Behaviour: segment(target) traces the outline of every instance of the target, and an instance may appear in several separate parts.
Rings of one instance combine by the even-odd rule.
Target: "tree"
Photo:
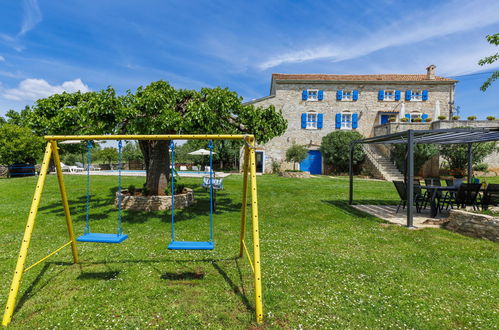
[[[128,162],[136,160],[142,160],[143,156],[137,143],[133,141],[130,141],[123,146],[122,153],[123,160],[127,161]]]
[[[431,144],[416,144],[414,147],[414,172],[417,173],[426,162],[434,156],[438,154],[438,149],[435,145]],[[404,171],[406,166],[406,154],[407,150],[406,144],[397,144],[393,147],[391,155],[397,166],[401,171]]]
[[[30,129],[10,124],[4,124],[0,126],[0,164],[9,165],[19,163],[35,164],[37,159],[40,158],[43,153],[43,147],[44,143],[43,139],[35,135]]]
[[[118,97],[112,87],[96,92],[80,93],[82,92],[57,94],[37,101],[34,106],[21,114],[25,123],[39,135],[56,134],[238,134],[254,134],[258,142],[264,143],[285,131],[287,124],[281,113],[272,106],[265,108],[256,108],[252,105],[244,105],[240,96],[226,88],[204,88],[199,91],[189,90],[177,90],[164,81],[156,81],[145,87],[140,87],[134,92],[128,91],[125,96]],[[146,187],[151,195],[163,195],[169,179],[169,154],[168,149],[170,141],[139,141],[139,146],[144,158],[146,170]]]
[[[480,88],[481,90],[485,92],[488,88],[495,80],[499,78],[499,70],[494,72],[493,72],[491,76],[484,82]],[[478,63],[481,67],[487,64],[491,64],[498,60],[499,60],[499,53],[496,53],[496,54],[486,57],[480,60]],[[499,33],[498,33],[491,35],[487,35],[486,39],[490,44],[494,45],[499,46]]]
[[[308,155],[308,149],[303,146],[295,144],[293,144],[286,152],[286,161],[293,161],[293,169],[295,169],[297,161],[298,163],[306,159]]]
[[[111,162],[118,160],[118,152],[116,148],[112,147],[106,147],[102,149],[101,149],[98,154],[98,157],[109,164],[110,165],[113,163]]]
[[[329,163],[332,163],[336,171],[341,172],[347,172],[349,169],[350,145],[352,141],[358,140],[364,138],[361,134],[355,131],[335,131],[323,137],[320,149],[324,156],[324,160]],[[366,157],[361,145],[357,145],[354,147],[353,160],[353,164],[360,164]]]
[[[448,162],[450,170],[463,175],[467,172],[468,162],[468,144],[447,144],[440,146],[440,155]],[[484,143],[474,143],[472,148],[473,156],[473,165],[483,162],[484,158],[491,154],[498,149],[495,142],[488,142]]]

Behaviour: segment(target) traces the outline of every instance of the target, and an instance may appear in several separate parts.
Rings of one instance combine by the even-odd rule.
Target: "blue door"
[[[389,120],[390,115],[381,115],[381,124],[386,124],[390,121]]]
[[[312,174],[322,174],[322,156],[320,151],[316,150],[312,150],[308,151],[308,157],[300,163],[300,170],[304,171],[308,171]]]

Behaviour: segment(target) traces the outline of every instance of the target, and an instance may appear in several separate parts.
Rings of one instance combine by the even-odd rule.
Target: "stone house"
[[[272,105],[281,110],[289,125],[285,134],[257,147],[257,172],[272,172],[271,163],[275,161],[281,163],[281,169],[290,169],[293,165],[285,162],[286,150],[294,143],[306,146],[310,152],[308,158],[300,164],[300,169],[315,174],[323,174],[325,169],[319,149],[323,136],[337,130],[356,130],[366,137],[375,135],[377,126],[405,120],[416,123],[420,117],[423,122],[436,120],[440,116],[451,117],[452,113],[456,80],[435,76],[435,65],[430,65],[425,74],[340,75],[318,74],[272,74],[269,96],[247,102],[257,107],[265,107]]]

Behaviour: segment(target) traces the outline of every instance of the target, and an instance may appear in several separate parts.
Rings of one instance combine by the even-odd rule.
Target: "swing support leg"
[[[71,246],[73,258],[73,263],[78,263],[78,254],[76,242],[71,217],[67,196],[64,182],[62,170],[60,162],[60,157],[58,151],[58,147],[56,141],[51,141],[52,150],[53,154],[54,162],[56,169],[59,187],[64,210],[68,233],[69,239],[71,242]]]
[[[249,154],[249,149],[246,145],[244,148],[244,154],[243,177],[243,186],[242,199],[241,220],[240,243],[240,248],[239,257],[243,257],[244,248],[245,248],[244,244],[246,227],[247,203],[247,198],[248,176],[248,170],[249,160],[248,162]]]
[[[20,285],[24,271],[25,263],[30,243],[41,196],[44,186],[47,172],[50,161],[52,150],[52,144],[49,142],[46,147],[42,164],[30,210],[18,258],[11,286],[9,293],[5,310],[3,317],[2,324],[3,326],[7,326],[10,322],[14,311],[16,299],[18,294]]]

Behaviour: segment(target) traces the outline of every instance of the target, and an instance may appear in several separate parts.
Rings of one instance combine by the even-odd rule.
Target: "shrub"
[[[478,118],[475,116],[468,116],[467,119],[471,121],[475,120]]]
[[[389,122],[395,122],[396,120],[396,118],[394,117],[390,117],[389,120]]]
[[[402,117],[400,121],[403,122],[407,122],[410,120],[408,118],[404,117],[403,119]]]
[[[281,171],[280,167],[281,165],[278,161],[274,160],[273,160],[271,164],[272,170],[273,173],[275,174],[279,174]]]
[[[432,118],[427,118],[426,117],[425,122],[431,122],[432,120]]]
[[[496,118],[493,116],[487,116],[486,119],[490,121],[494,121]]]
[[[293,167],[294,169],[296,164],[298,161],[298,163],[306,159],[308,155],[308,151],[306,147],[300,145],[294,144],[287,150],[286,155],[286,161],[292,161],[293,163]]]
[[[448,118],[447,117],[442,115],[438,116],[439,121],[440,120],[444,120]]]
[[[43,153],[44,140],[33,133],[30,129],[10,124],[5,124],[0,127],[0,164],[9,165],[18,163],[35,164],[37,159],[40,158]]]
[[[352,141],[358,140],[364,138],[361,134],[355,131],[335,131],[323,137],[320,149],[324,157],[324,161],[332,164],[337,172],[347,172],[349,169],[349,165],[350,145]],[[353,161],[354,164],[360,164],[364,160],[365,156],[362,146],[357,144],[354,148]]]
[[[134,195],[136,191],[136,187],[134,185],[130,185],[128,188],[128,193],[129,191],[130,195]]]
[[[422,118],[415,118],[414,117],[413,122],[422,122]]]
[[[483,172],[487,172],[488,170],[488,164],[486,163],[479,163],[473,166],[473,170]]]
[[[430,159],[438,153],[438,149],[435,145],[429,144],[416,144],[414,147],[414,172],[416,173],[419,171],[426,161]],[[393,147],[391,155],[397,166],[403,172],[405,168],[406,144],[397,144]]]
[[[460,118],[460,116],[454,116],[453,115],[452,120],[459,120]]]
[[[440,155],[449,163],[449,168],[455,172],[466,173],[468,164],[468,144],[446,144],[440,146]],[[485,143],[474,143],[472,153],[473,151],[473,164],[478,164],[482,162],[484,158],[494,152],[498,148],[495,146],[495,142],[489,142]]]

